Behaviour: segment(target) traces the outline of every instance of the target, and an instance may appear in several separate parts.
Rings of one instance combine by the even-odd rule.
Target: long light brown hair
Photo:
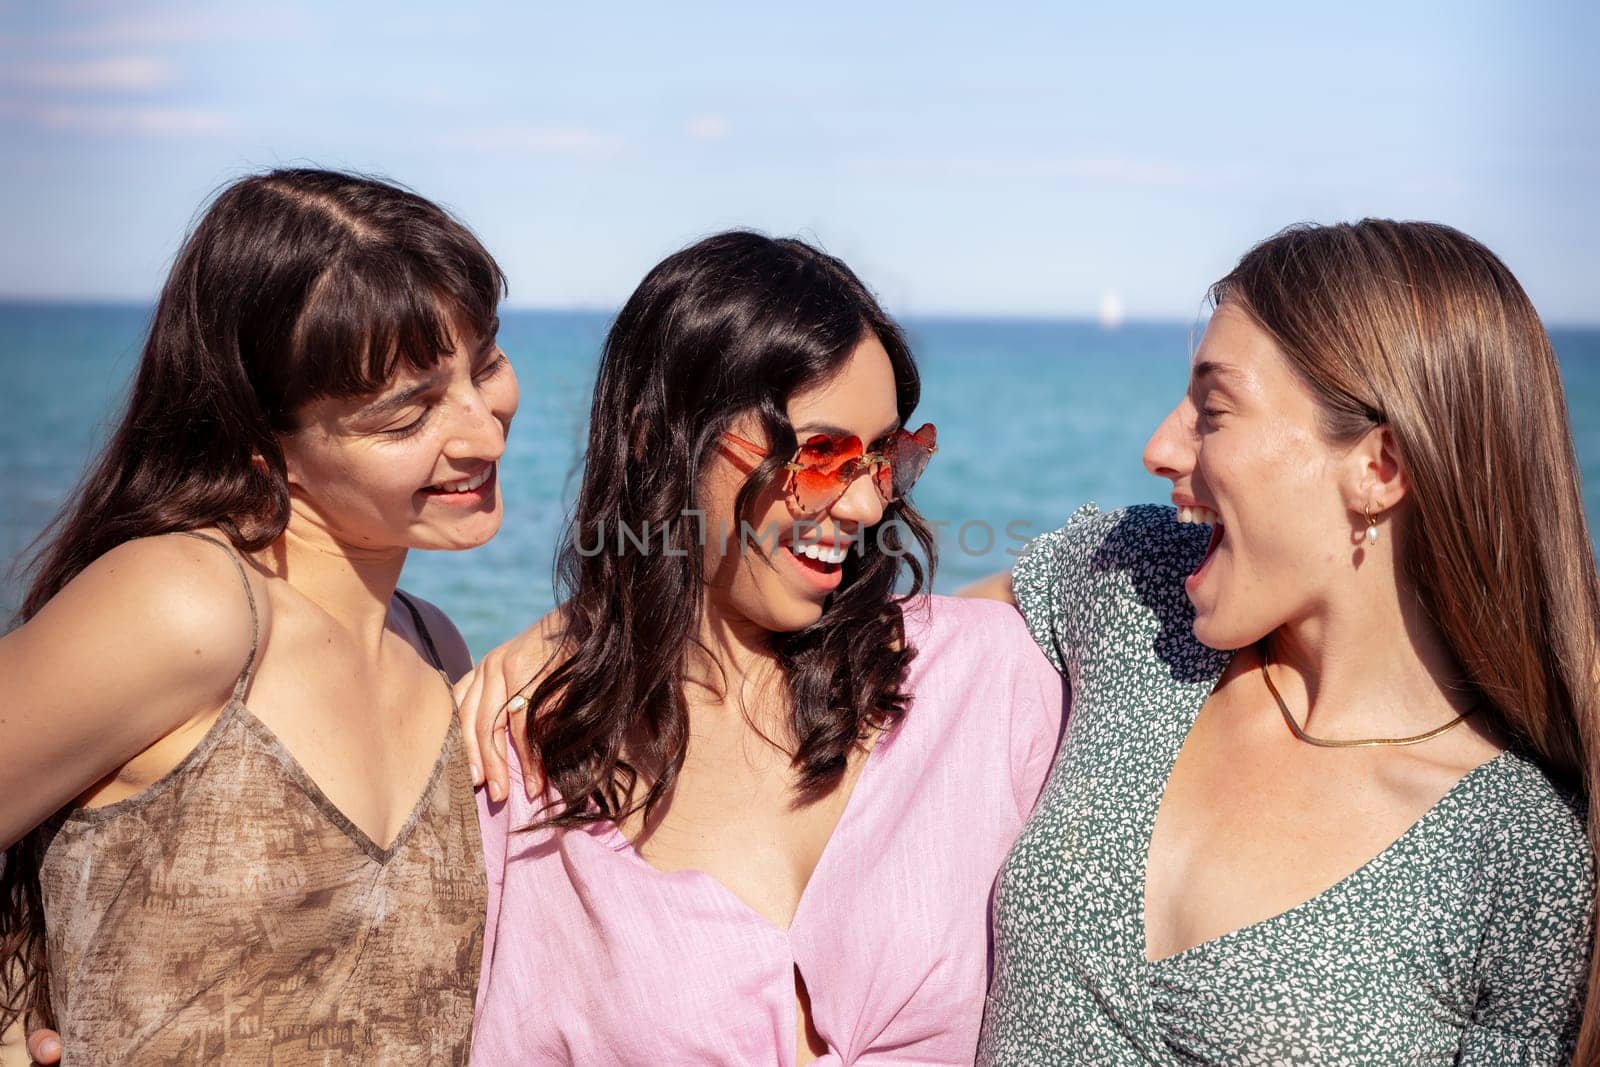
[[[1583,509],[1576,457],[1556,357],[1535,308],[1506,266],[1480,242],[1443,225],[1370,219],[1354,224],[1291,227],[1253,248],[1211,291],[1212,302],[1237,305],[1268,332],[1320,401],[1325,432],[1331,440],[1350,443],[1381,424],[1391,428],[1411,483],[1397,551],[1405,579],[1440,631],[1481,703],[1518,748],[1537,760],[1552,779],[1583,799],[1593,798],[1600,773],[1600,582]],[[1584,1009],[1576,1063],[1600,1063],[1600,1022],[1592,996]],[[1600,856],[1600,825],[1592,803],[1587,818],[1588,840]],[[1589,989],[1600,989],[1600,953],[1591,953]]]

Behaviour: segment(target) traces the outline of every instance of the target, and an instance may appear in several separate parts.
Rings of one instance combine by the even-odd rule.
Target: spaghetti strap
[[[231,697],[232,702],[241,702],[251,681],[260,638],[260,623],[254,592],[241,560],[233,546],[209,535],[191,531],[173,531],[180,535],[208,542],[215,545],[224,551],[236,569],[243,587],[251,615],[252,629],[251,647],[244,667],[237,679]]]
[[[448,678],[440,656],[419,611],[412,600],[401,590],[396,589],[395,594],[409,611],[415,626],[425,646],[433,666]]]

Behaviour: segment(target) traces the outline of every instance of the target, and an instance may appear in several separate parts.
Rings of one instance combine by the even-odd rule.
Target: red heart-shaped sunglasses
[[[795,511],[802,514],[817,514],[832,506],[858,477],[867,473],[885,505],[905,497],[924,470],[937,448],[935,426],[929,422],[913,432],[898,430],[891,434],[880,451],[868,453],[857,435],[816,434],[801,443],[785,466],[788,476],[785,490]],[[767,457],[771,452],[734,434],[725,432],[723,438],[758,456]]]

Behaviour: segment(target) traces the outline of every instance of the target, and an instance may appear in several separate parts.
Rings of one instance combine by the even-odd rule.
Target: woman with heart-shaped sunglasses
[[[908,496],[938,446],[932,424],[908,431],[921,386],[901,332],[845,264],[800,242],[729,232],[688,248],[655,267],[619,314],[606,343],[594,396],[583,482],[560,564],[564,604],[526,635],[495,651],[457,688],[467,735],[475,738],[491,899],[474,1040],[474,1062],[738,1063],[971,1063],[988,975],[988,903],[996,871],[1037,798],[1063,724],[1062,684],[1014,611],[1000,604],[923,595],[935,558],[931,534]]]

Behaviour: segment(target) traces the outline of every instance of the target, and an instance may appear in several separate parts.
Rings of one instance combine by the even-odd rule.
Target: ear
[[[287,484],[292,488],[298,488],[304,484],[302,458],[292,439],[287,436],[280,439],[279,447],[284,463]],[[261,470],[267,470],[267,463],[258,451],[252,454],[252,465]]]
[[[1364,514],[1369,507],[1374,518],[1401,504],[1409,494],[1409,477],[1394,434],[1389,426],[1381,425],[1372,429],[1350,450],[1344,494],[1346,506],[1355,514]]]

